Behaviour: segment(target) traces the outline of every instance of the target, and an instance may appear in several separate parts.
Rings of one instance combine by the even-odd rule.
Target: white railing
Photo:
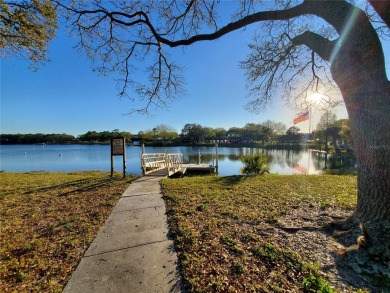
[[[141,163],[144,175],[145,174],[149,174],[165,168],[166,166],[166,154],[164,153],[154,153],[152,154],[143,154],[141,158]]]
[[[175,153],[177,154],[167,154],[166,161],[167,159],[167,170],[168,176],[170,176],[182,169],[183,158],[183,154],[179,153]]]
[[[181,170],[183,161],[183,156],[181,153],[175,154],[155,153],[150,154],[142,154],[141,161],[142,169],[144,175],[148,174],[167,168],[167,173],[169,177],[178,171]]]

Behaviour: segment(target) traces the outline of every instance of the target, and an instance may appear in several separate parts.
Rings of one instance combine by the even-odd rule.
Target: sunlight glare
[[[308,98],[309,102],[313,104],[319,105],[324,99],[326,96],[320,93],[314,93],[308,96]]]

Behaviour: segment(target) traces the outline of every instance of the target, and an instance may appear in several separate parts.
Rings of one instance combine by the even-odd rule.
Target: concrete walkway
[[[148,292],[183,292],[180,277],[177,266],[177,257],[173,247],[173,241],[168,238],[168,230],[165,207],[159,182],[164,176],[144,176],[132,182],[122,197],[90,246],[64,289],[64,293],[77,292],[83,293],[94,292],[135,292],[139,293]]]

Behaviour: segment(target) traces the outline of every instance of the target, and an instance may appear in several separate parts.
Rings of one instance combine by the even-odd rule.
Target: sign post
[[[113,177],[114,169],[114,156],[121,155],[123,158],[123,178],[125,178],[126,172],[126,153],[125,142],[125,138],[111,138],[111,177]]]

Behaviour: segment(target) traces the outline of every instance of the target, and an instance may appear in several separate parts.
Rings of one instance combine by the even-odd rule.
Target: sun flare
[[[308,96],[308,98],[309,102],[315,104],[319,104],[324,100],[326,96],[320,93],[314,93]]]

